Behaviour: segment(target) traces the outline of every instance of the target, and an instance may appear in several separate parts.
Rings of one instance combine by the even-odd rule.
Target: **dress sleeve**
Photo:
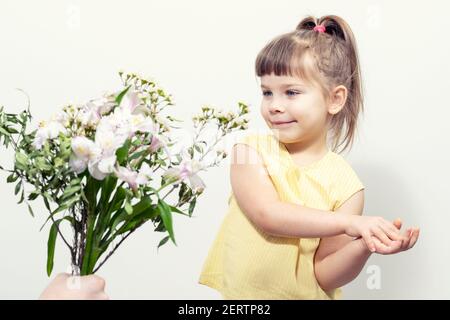
[[[259,149],[258,146],[259,139],[260,137],[258,135],[250,133],[251,134],[247,133],[248,134],[242,135],[236,138],[233,144],[244,144],[248,145],[253,148],[257,150]]]
[[[334,207],[334,210],[338,209],[342,204],[346,202],[349,198],[357,192],[365,188],[365,187],[352,167],[344,160],[343,165],[338,178],[338,185],[337,200]]]

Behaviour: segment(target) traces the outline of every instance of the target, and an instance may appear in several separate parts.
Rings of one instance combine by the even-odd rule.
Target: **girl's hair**
[[[330,91],[334,86],[343,85],[347,88],[348,94],[346,102],[342,110],[336,114],[332,115],[329,128],[331,132],[332,150],[336,151],[340,146],[344,145],[339,153],[352,146],[357,125],[358,115],[364,110],[363,103],[361,76],[356,45],[354,36],[349,26],[342,18],[332,15],[328,15],[317,19],[310,16],[305,18],[297,25],[296,30],[276,37],[261,50],[256,59],[255,67],[257,76],[269,75],[273,73],[278,76],[282,75],[297,76],[320,86],[325,97],[329,96]],[[322,30],[313,29],[316,26],[321,26]]]

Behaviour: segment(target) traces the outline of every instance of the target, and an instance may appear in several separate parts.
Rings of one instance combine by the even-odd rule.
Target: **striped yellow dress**
[[[291,238],[271,236],[257,228],[240,209],[232,193],[230,194],[228,211],[206,259],[198,283],[206,285],[219,291],[224,299],[339,299],[341,295],[341,288],[326,292],[322,290],[315,278],[313,261],[315,252],[318,247],[320,238]],[[364,187],[357,175],[343,157],[331,150],[321,159],[309,165],[301,167],[297,166],[283,144],[279,142],[273,134],[250,134],[237,141],[247,144],[257,150],[260,155],[281,200],[323,210],[334,211],[352,195]]]

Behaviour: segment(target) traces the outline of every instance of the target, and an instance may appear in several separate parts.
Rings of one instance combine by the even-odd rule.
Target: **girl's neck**
[[[327,133],[313,139],[309,141],[304,141],[292,143],[284,143],[286,148],[294,160],[300,165],[306,165],[317,160],[321,159],[329,150],[327,146]]]

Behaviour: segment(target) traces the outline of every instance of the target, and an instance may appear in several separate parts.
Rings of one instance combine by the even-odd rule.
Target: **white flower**
[[[115,153],[117,149],[121,146],[114,140],[114,136],[112,136],[106,132],[97,132],[95,144],[92,140],[82,136],[74,137],[71,144],[73,152],[69,163],[72,170],[79,174],[88,168],[90,174],[97,180],[103,180],[106,176],[114,171],[114,166],[117,160]]]
[[[80,110],[80,113],[77,118],[78,118],[83,126],[92,127],[96,126],[100,120],[101,119],[101,115],[100,114],[96,108],[85,107],[84,109]]]
[[[62,112],[59,112],[54,115],[53,115],[51,120],[54,121],[59,122],[63,127],[67,128],[69,125],[70,116],[64,111],[60,111]]]
[[[76,158],[83,160],[88,160],[97,157],[100,151],[93,141],[83,136],[78,136],[73,138],[71,144],[72,150]]]
[[[103,97],[102,97],[98,99],[92,100],[88,103],[91,107],[95,108],[100,115],[103,115],[109,113],[116,104],[114,95],[108,94],[104,94]]]
[[[130,88],[122,99],[120,105],[120,109],[128,111],[131,115],[136,108],[136,107],[140,105],[140,99],[137,92],[132,89],[134,88]]]
[[[149,180],[153,174],[153,172],[148,164],[144,162],[141,167],[138,175],[136,179],[136,183],[140,185],[147,184]]]
[[[109,113],[115,105],[115,101],[111,95],[105,95],[98,99],[94,99],[89,101],[84,105],[80,109],[78,115],[77,113],[77,118],[83,126],[91,127],[95,127],[99,122],[104,114]]]
[[[182,181],[189,181],[190,186],[194,193],[200,193],[204,191],[205,185],[201,178],[196,173],[203,169],[203,165],[195,159],[189,159],[187,154],[183,152],[184,158],[178,167],[170,168],[163,174],[166,178],[173,179],[177,182]]]
[[[87,161],[84,161],[83,159],[72,156],[70,158],[69,165],[73,171],[79,174],[86,170],[87,165]]]
[[[50,139],[54,139],[58,137],[59,133],[66,133],[66,129],[64,127],[61,123],[56,121],[52,121],[48,122],[42,121],[39,126],[39,129],[36,131],[35,138],[32,144],[37,149],[41,149],[45,142]]]
[[[133,171],[128,168],[120,166],[116,169],[114,171],[116,175],[120,180],[124,181],[135,191],[139,185],[144,185],[148,183],[150,178],[153,173],[151,169],[147,163],[143,163],[139,172]]]
[[[116,176],[123,181],[127,182],[130,187],[134,190],[137,189],[137,183],[136,181],[138,177],[138,173],[129,169],[125,167],[119,166],[115,171]]]
[[[151,142],[149,146],[150,150],[152,153],[156,152],[161,148],[163,148],[167,156],[169,161],[171,161],[172,156],[168,148],[169,141],[168,138],[158,133],[160,124],[156,124],[156,128],[155,126],[153,133],[152,131],[152,138]]]
[[[168,131],[171,131],[170,124],[169,120],[167,118],[163,117],[158,114],[156,114],[155,117],[156,122],[162,126],[160,127],[162,127]]]
[[[95,139],[95,144],[102,150],[102,154],[106,157],[108,157],[115,154],[116,150],[120,148],[124,143],[126,141],[127,137],[123,135],[116,135],[112,128],[108,131],[106,126],[102,127],[99,127],[96,132]]]
[[[72,170],[78,174],[83,172],[87,167],[89,162],[97,158],[101,151],[98,148],[93,141],[83,136],[77,136],[72,139],[71,145],[73,153],[70,159],[69,164]]]
[[[154,125],[153,121],[150,117],[146,117],[141,114],[137,114],[139,115],[132,115],[130,118],[131,131],[134,133],[138,131],[141,132],[152,132],[154,129]]]
[[[101,180],[108,174],[113,172],[114,171],[114,167],[116,163],[117,159],[115,155],[110,155],[112,156],[107,156],[102,158],[97,162],[92,165],[92,170],[95,174],[96,175],[92,174],[96,179]]]

